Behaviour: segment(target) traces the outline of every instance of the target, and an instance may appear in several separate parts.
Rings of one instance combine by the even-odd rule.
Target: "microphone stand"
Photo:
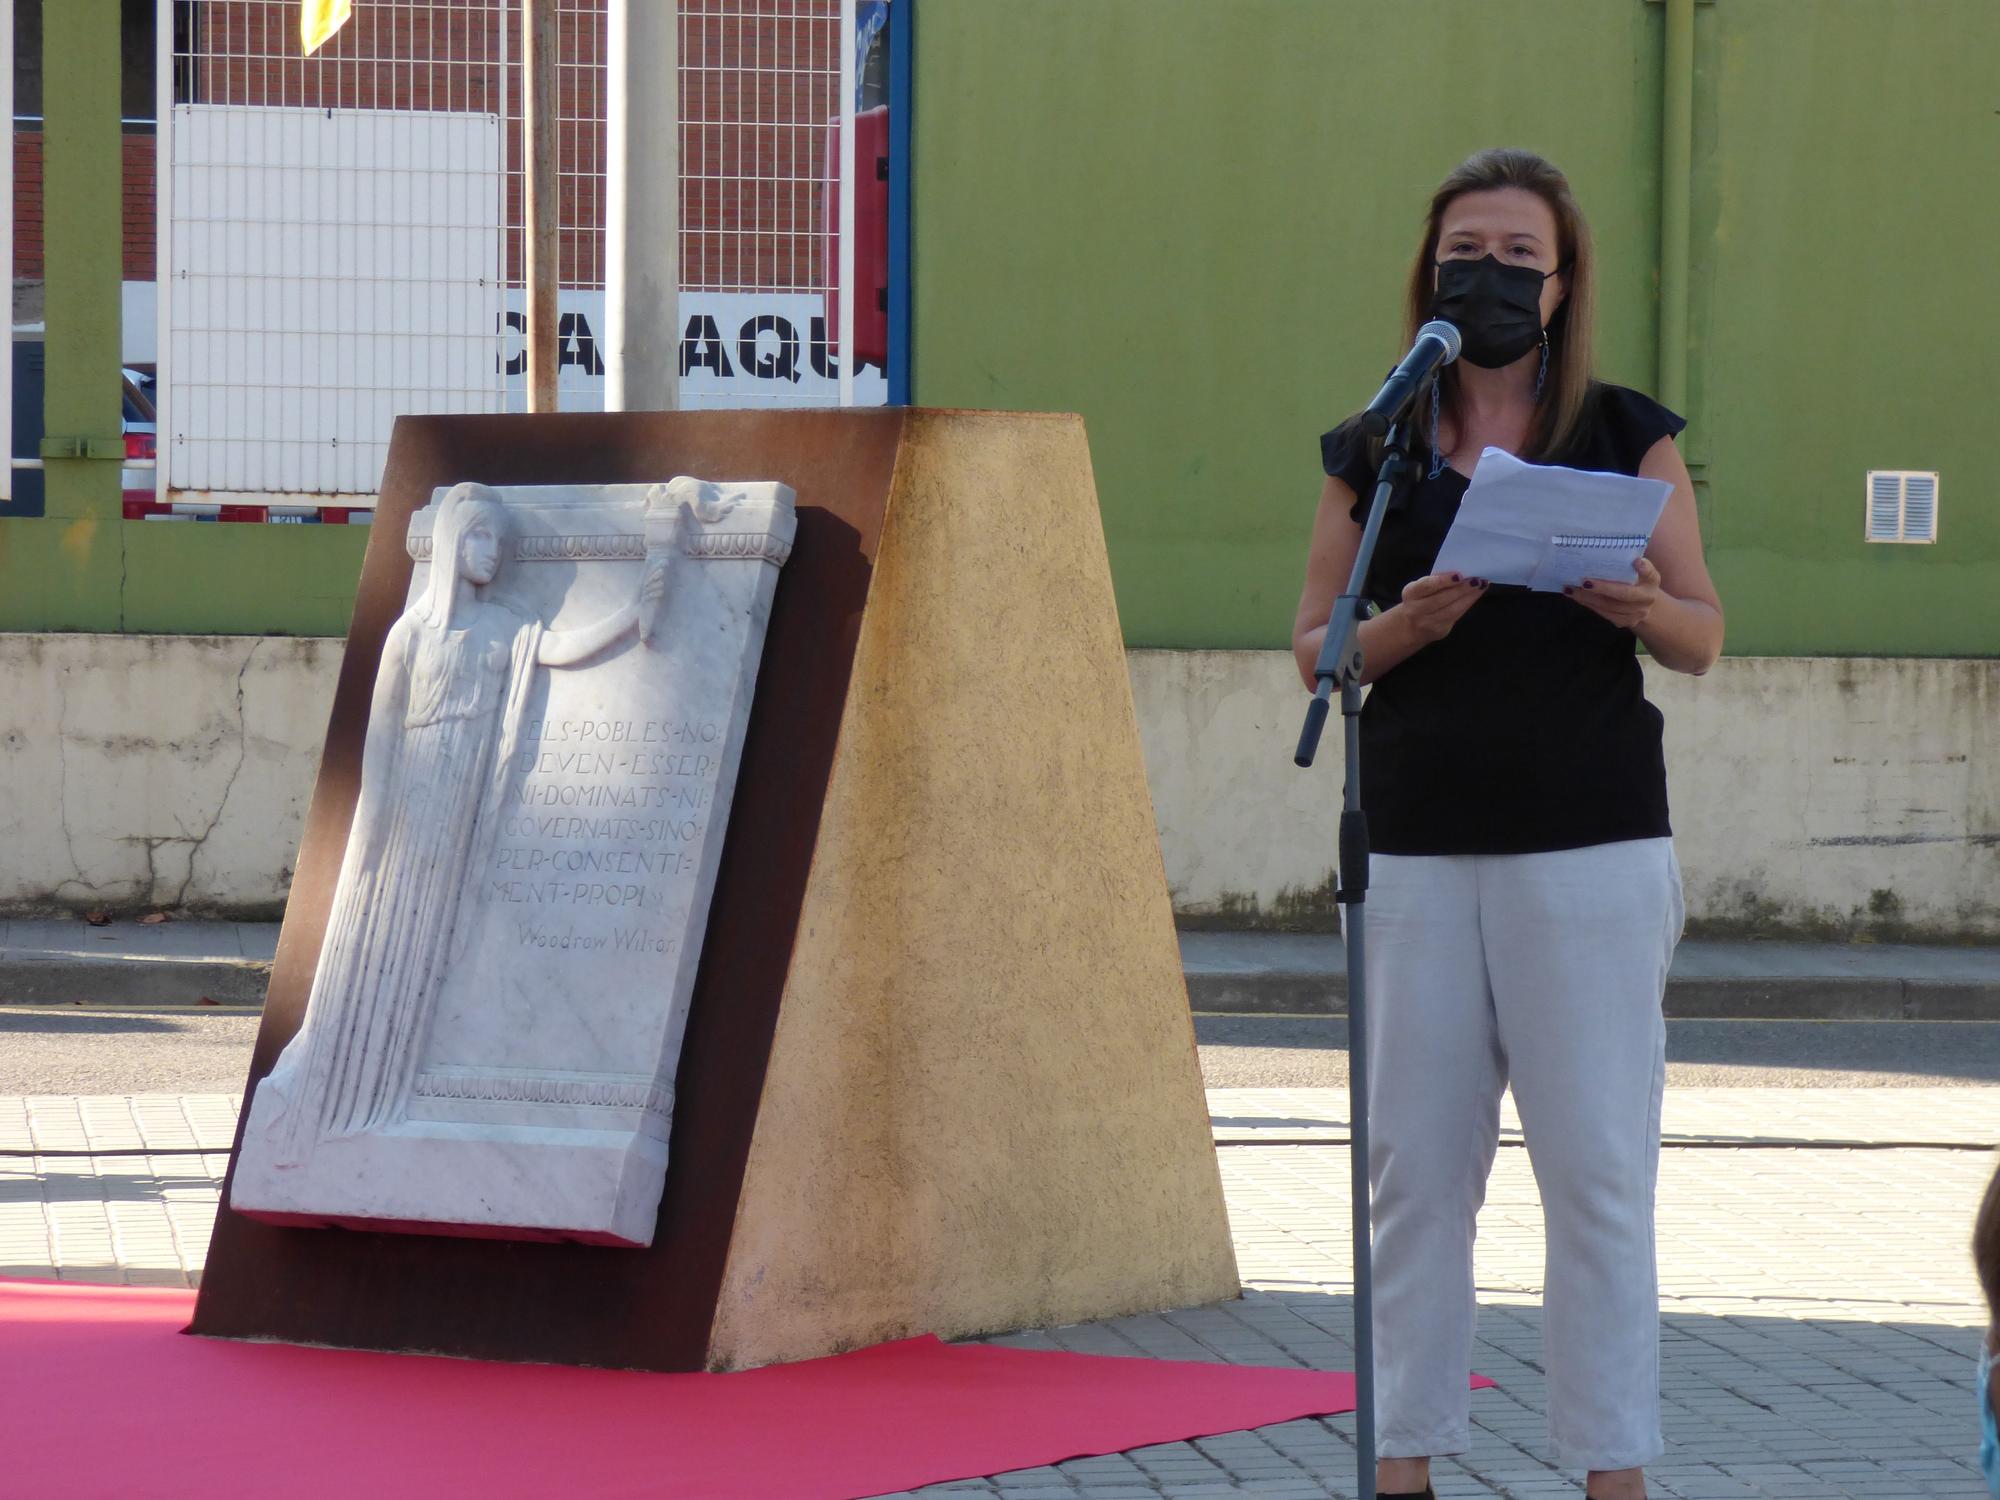
[[[1388,430],[1371,505],[1347,586],[1334,605],[1315,670],[1316,689],[1308,708],[1295,755],[1295,764],[1308,768],[1313,762],[1335,687],[1339,688],[1345,751],[1343,810],[1339,821],[1337,902],[1341,907],[1347,966],[1349,1028],[1354,1287],[1353,1313],[1356,1387],[1357,1496],[1374,1496],[1376,1459],[1371,1210],[1369,1165],[1367,1031],[1364,922],[1369,856],[1367,824],[1360,800],[1359,723],[1363,661],[1357,632],[1368,609],[1364,591],[1385,516],[1401,499],[1412,467],[1405,448],[1407,417],[1400,413]]]

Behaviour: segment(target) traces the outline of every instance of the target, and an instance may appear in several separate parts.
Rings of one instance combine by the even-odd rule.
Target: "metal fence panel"
[[[171,497],[352,499],[372,493],[395,412],[526,409],[520,0],[359,0],[352,21],[312,58],[298,56],[296,0],[202,0],[162,60],[175,100],[163,138],[162,231],[171,269],[161,286],[162,390]],[[863,47],[879,28],[855,23],[880,0],[680,0],[683,405],[717,406],[881,403],[888,389],[878,366],[857,368],[844,391],[835,287],[853,237],[838,165],[853,129]],[[602,408],[606,182],[607,0],[558,0],[559,403],[570,411]],[[307,115],[325,120],[325,152],[288,169],[271,155]],[[260,142],[257,162],[222,160],[230,119]],[[176,0],[160,0],[168,37]]]

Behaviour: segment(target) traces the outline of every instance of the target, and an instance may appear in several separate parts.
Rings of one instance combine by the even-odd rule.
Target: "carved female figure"
[[[664,567],[649,560],[635,601],[590,625],[558,633],[485,592],[500,573],[508,532],[506,509],[492,490],[464,483],[445,494],[436,518],[428,588],[393,625],[383,646],[364,745],[359,793],[305,1021],[261,1087],[278,1093],[279,1164],[300,1164],[321,1136],[353,1134],[393,1123],[402,1109],[436,994],[454,957],[458,909],[491,835],[537,667],[574,667],[634,633],[641,638],[664,589]]]

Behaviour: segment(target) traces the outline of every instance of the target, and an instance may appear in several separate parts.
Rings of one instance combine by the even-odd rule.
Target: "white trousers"
[[[1546,1218],[1544,1344],[1552,1460],[1566,1466],[1607,1471],[1642,1465],[1661,1454],[1654,1202],[1665,1069],[1662,1003],[1667,970],[1684,921],[1681,879],[1671,840],[1657,838],[1534,855],[1375,857],[1366,917],[1379,1453],[1386,1458],[1456,1454],[1469,1448],[1469,1379],[1475,1323],[1473,1237],[1497,1143],[1500,1098],[1511,1081]]]

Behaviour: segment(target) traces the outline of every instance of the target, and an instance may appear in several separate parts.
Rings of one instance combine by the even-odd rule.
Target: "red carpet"
[[[0,1492],[26,1497],[320,1496],[383,1500],[453,1497],[645,1497],[650,1500],[813,1500],[863,1496],[1353,1409],[1352,1375],[944,1344],[917,1338],[828,1359],[729,1375],[663,1375],[500,1364],[214,1341],[182,1336],[193,1293],[0,1280]]]

